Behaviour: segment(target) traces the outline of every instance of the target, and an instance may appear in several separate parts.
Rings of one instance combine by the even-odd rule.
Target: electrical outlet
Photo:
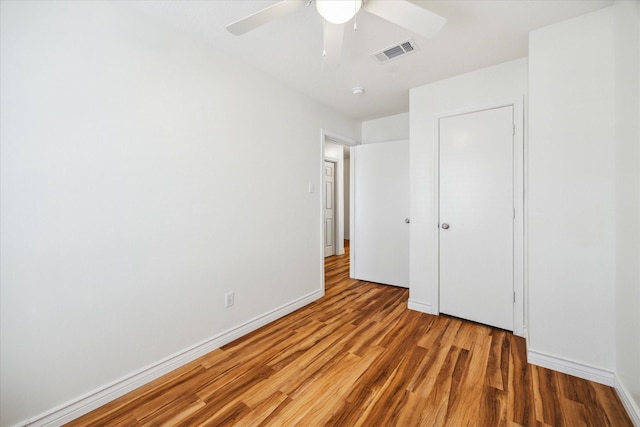
[[[234,302],[234,294],[233,292],[229,292],[225,294],[225,307],[229,307],[233,306]]]

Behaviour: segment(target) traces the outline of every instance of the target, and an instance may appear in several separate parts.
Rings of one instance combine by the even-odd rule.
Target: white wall
[[[344,183],[345,179],[344,174],[344,156],[343,145],[329,141],[325,141],[324,146],[324,151],[325,159],[332,159],[336,161],[335,194],[335,200],[336,210],[335,214],[336,218],[336,236],[344,236],[344,219],[345,215],[344,204]],[[344,239],[336,238],[336,254],[339,255],[344,254]]]
[[[499,102],[512,97],[527,94],[527,59],[523,58],[412,89],[410,93],[410,107],[411,193],[410,270],[410,306],[431,313],[437,282],[434,278],[437,271],[437,254],[433,243],[437,238],[438,217],[435,211],[433,190],[437,179],[432,167],[437,142],[436,137],[437,115],[468,108],[483,106],[495,101]]]
[[[529,356],[535,362],[609,384],[617,374],[617,388],[637,422],[640,381],[640,280],[640,157],[638,120],[640,116],[638,2],[616,2],[616,6],[531,32],[528,89],[529,127],[527,149],[528,224]],[[433,302],[437,254],[433,253],[431,244],[437,237],[437,219],[430,190],[437,177],[428,169],[435,152],[435,115],[527,92],[527,60],[518,60],[411,90],[411,279],[410,304],[428,312]]]
[[[64,404],[185,349],[295,301],[321,295],[321,192],[308,193],[309,182],[321,189],[321,153],[320,128],[328,128],[357,140],[361,126],[182,34],[113,2],[49,2],[1,2],[0,40],[1,146],[1,310],[1,426],[9,426]],[[223,294],[235,291],[235,306],[223,309]]]
[[[616,120],[615,124],[616,210],[615,224],[616,230],[616,263],[615,267],[616,287],[615,299],[616,323],[616,372],[620,386],[627,390],[627,394],[635,407],[636,416],[640,418],[640,343],[640,28],[640,3],[636,1],[619,1],[614,4],[615,67],[615,93],[616,99],[615,108]]]
[[[607,8],[531,32],[529,48],[529,234],[529,288],[530,304],[529,353],[542,357],[548,356],[563,365],[598,369],[606,382],[607,371],[615,369],[615,306],[614,302],[615,266],[615,211],[614,54],[612,8]]]
[[[395,115],[362,122],[361,128],[362,140],[362,144],[403,140],[409,139],[410,128],[409,123],[410,113],[403,113]]]

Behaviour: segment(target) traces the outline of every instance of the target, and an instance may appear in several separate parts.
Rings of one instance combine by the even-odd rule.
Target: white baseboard
[[[263,326],[292,312],[322,297],[324,291],[318,290],[311,293],[212,337],[200,343],[185,349],[128,375],[37,416],[31,418],[15,425],[14,427],[35,426],[57,427],[69,422],[131,391],[160,377],[165,374]]]
[[[535,351],[536,350],[527,350],[527,361],[532,364],[585,379],[609,386],[614,386],[615,378],[614,372],[573,361]]]
[[[637,402],[635,402],[632,396],[621,381],[617,375],[615,375],[615,383],[614,387],[616,391],[635,427],[640,427],[640,409]]]
[[[429,304],[423,303],[415,300],[409,299],[408,304],[408,308],[412,310],[422,312],[428,314],[433,314],[431,305]]]

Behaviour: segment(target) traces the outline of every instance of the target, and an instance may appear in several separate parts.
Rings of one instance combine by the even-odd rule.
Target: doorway
[[[349,208],[351,195],[349,190],[350,184],[349,167],[344,165],[349,162],[350,150],[356,145],[356,141],[321,128],[321,147],[320,184],[321,191],[320,198],[320,233],[322,245],[321,252],[321,261],[324,266],[325,253],[329,254],[332,249],[325,250],[325,242],[329,236],[333,241],[335,255],[341,255],[345,253],[345,239],[349,239],[349,224],[348,220],[350,216]],[[325,221],[325,161],[333,162],[335,166],[334,170],[333,201],[333,222],[334,232],[328,236],[325,235],[328,233]]]

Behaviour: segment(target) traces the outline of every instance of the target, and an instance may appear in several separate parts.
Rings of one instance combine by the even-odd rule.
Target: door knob
[[[447,223],[443,223],[441,226],[441,228],[447,230],[445,229],[449,229],[449,224]]]
[[[408,224],[410,223],[410,219],[409,218],[405,218],[404,222]]]

